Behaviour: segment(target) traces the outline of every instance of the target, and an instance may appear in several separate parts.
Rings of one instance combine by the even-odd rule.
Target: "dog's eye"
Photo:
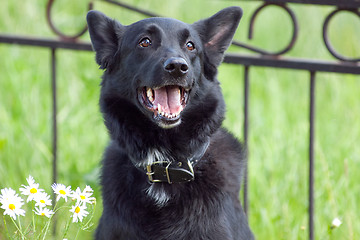
[[[193,51],[195,48],[195,46],[193,42],[190,41],[186,43],[186,48],[191,51]]]
[[[140,46],[144,48],[149,47],[151,44],[151,40],[148,38],[144,38],[140,40],[139,45]]]

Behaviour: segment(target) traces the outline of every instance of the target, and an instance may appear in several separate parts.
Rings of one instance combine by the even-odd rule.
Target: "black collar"
[[[186,163],[179,161],[156,161],[151,164],[147,165],[145,169],[141,168],[145,172],[148,177],[149,181],[153,183],[166,182],[170,184],[175,183],[181,183],[193,181],[195,177],[194,175],[194,171],[193,167],[198,163],[205,153],[210,143],[210,138],[208,138],[206,142],[189,158],[188,158]]]

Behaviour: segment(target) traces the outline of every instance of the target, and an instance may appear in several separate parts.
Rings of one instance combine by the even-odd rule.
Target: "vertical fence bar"
[[[52,47],[51,56],[51,79],[52,99],[52,150],[53,158],[52,167],[52,171],[53,179],[52,177],[53,182],[57,182],[57,115],[57,96],[56,75],[56,49]]]
[[[56,48],[51,48],[51,80],[52,102],[52,152],[53,156],[52,169],[52,181],[53,183],[57,182],[57,96],[56,75]],[[53,224],[53,233],[55,236],[56,230],[56,219],[54,219]],[[55,198],[56,199],[55,193],[53,193],[53,205],[56,204]]]
[[[249,161],[248,140],[248,135],[249,115],[249,66],[244,65],[244,70],[244,128],[243,132],[244,136],[244,141],[247,154],[247,161]],[[245,168],[244,177],[244,186],[243,191],[244,197],[243,195],[244,208],[247,218],[249,214],[249,207],[248,186],[248,163],[247,163]]]
[[[309,122],[310,120],[309,145],[309,239],[312,240],[314,239],[314,204],[315,206],[314,197],[314,149],[315,127],[315,76],[315,72],[311,71],[313,72],[310,72],[310,115]]]

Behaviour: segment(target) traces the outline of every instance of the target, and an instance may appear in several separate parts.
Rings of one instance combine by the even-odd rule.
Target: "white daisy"
[[[333,219],[331,226],[331,228],[335,228],[339,227],[342,223],[340,219],[338,218],[334,218],[336,219]]]
[[[65,185],[61,184],[59,184],[55,183],[51,186],[55,194],[57,194],[57,196],[56,200],[57,202],[60,198],[64,198],[67,203],[67,197],[71,197],[72,192],[71,190],[71,186],[66,187]]]
[[[84,190],[83,189],[82,193],[79,187],[72,193],[74,194],[71,196],[77,200],[77,205],[82,203],[87,204],[85,203],[93,204],[95,199],[96,198],[90,196],[93,194],[93,191],[90,186],[86,186]]]
[[[88,185],[87,184],[84,190],[84,192],[93,193],[93,189]]]
[[[39,208],[37,207],[36,206],[34,211],[35,213],[36,214],[40,216],[44,216],[48,218],[50,218],[54,213],[55,212],[51,210],[46,208],[39,207]]]
[[[3,202],[9,199],[9,196],[14,196],[16,194],[15,190],[14,190],[10,188],[4,188],[6,189],[1,189],[0,202],[2,205],[3,203]]]
[[[43,208],[47,206],[50,206],[52,201],[50,198],[50,197],[47,193],[43,192],[42,192],[38,194],[37,194],[34,199],[36,203],[35,202],[35,206],[39,206],[39,207]]]
[[[19,189],[21,192],[21,194],[26,195],[28,196],[27,201],[28,202],[34,199],[37,194],[44,191],[43,189],[39,189],[39,184],[37,183],[35,183],[35,181],[33,177],[29,175],[30,176],[26,179],[28,183],[28,186],[22,185],[24,187]]]
[[[82,222],[83,218],[87,216],[89,214],[86,210],[86,205],[84,204],[82,205],[78,205],[72,206],[71,210],[69,211],[73,213],[73,222],[78,222],[78,221]]]
[[[0,202],[2,204],[1,208],[5,210],[3,215],[8,215],[14,219],[15,220],[16,220],[16,216],[20,215],[24,216],[26,211],[20,208],[24,205],[23,199],[22,198],[18,196],[14,190],[10,188],[1,189]]]

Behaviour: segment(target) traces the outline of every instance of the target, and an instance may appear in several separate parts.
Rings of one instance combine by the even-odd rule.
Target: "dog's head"
[[[124,99],[134,105],[152,121],[162,128],[171,128],[181,124],[182,116],[190,102],[196,100],[204,89],[218,84],[206,84],[215,81],[216,69],[223,59],[223,54],[230,44],[242,14],[241,8],[231,7],[223,10],[211,17],[191,24],[187,24],[177,20],[168,18],[151,18],[142,20],[131,25],[125,26],[97,11],[90,11],[87,16],[89,31],[93,47],[96,53],[96,60],[102,69],[106,70],[103,77],[103,89],[107,89],[105,94],[115,95],[120,99]]]

